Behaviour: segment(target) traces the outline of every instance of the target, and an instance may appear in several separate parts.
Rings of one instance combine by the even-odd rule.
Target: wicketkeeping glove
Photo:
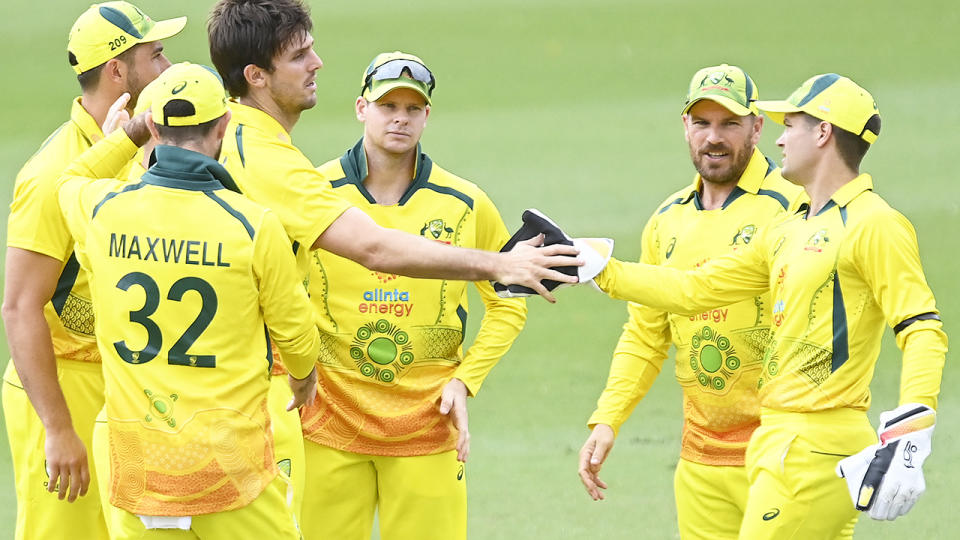
[[[613,240],[608,238],[571,238],[554,222],[536,209],[526,209],[522,215],[523,225],[508,241],[500,251],[504,252],[509,251],[518,243],[544,233],[544,246],[560,243],[575,246],[580,250],[579,258],[585,261],[584,267],[571,266],[555,267],[553,269],[565,274],[578,276],[579,283],[591,281],[606,265],[613,251]],[[504,285],[498,282],[493,282],[494,289],[500,297],[524,297],[538,294],[532,289],[518,285]],[[542,283],[549,292],[557,288],[570,285],[551,280],[543,280]]]
[[[931,407],[915,403],[902,405],[894,410],[881,413],[878,431],[880,442],[840,461],[836,469],[838,476],[845,478],[853,503],[858,510],[867,511],[874,520],[893,520],[909,511],[926,488],[921,466],[931,451],[931,439],[935,424],[936,413]]]

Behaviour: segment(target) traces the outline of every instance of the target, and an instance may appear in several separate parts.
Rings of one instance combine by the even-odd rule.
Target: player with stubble
[[[747,502],[748,483],[744,463],[747,443],[761,419],[757,384],[765,346],[768,341],[773,307],[769,294],[761,294],[730,305],[689,316],[673,314],[640,304],[629,303],[629,318],[613,356],[608,383],[588,424],[593,430],[580,453],[579,474],[589,494],[596,500],[604,498],[599,472],[613,446],[617,432],[652,385],[663,364],[671,344],[676,347],[676,378],[682,387],[684,419],[680,456],[673,479],[680,537],[686,539],[736,539]],[[777,217],[783,215],[803,190],[783,179],[779,168],[756,148],[764,123],[755,104],[760,92],[752,79],[739,67],[725,64],[701,69],[693,75],[681,115],[691,159],[698,173],[691,184],[666,198],[648,222],[643,232],[641,262],[679,269],[692,269],[716,257],[742,250]]]
[[[233,115],[220,159],[244,194],[274,211],[284,225],[306,286],[312,250],[322,249],[352,260],[371,270],[413,277],[472,281],[489,280],[527,285],[551,301],[555,300],[540,282],[544,278],[572,284],[577,279],[549,268],[574,264],[575,249],[568,247],[535,248],[543,242],[537,237],[506,253],[452,247],[412,234],[382,227],[360,210],[338,197],[307,157],[293,143],[291,134],[302,113],[316,105],[316,74],[323,64],[313,47],[312,22],[306,7],[297,0],[221,0],[213,7],[208,27],[211,58],[232,98],[230,106]],[[302,498],[303,474],[303,444],[298,415],[282,412],[289,392],[280,381],[272,385],[278,395],[270,399],[276,422],[278,457],[292,473],[295,507]]]

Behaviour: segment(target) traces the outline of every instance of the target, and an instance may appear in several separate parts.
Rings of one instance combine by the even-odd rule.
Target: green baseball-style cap
[[[725,64],[720,65],[704,68],[696,72],[691,80],[687,94],[685,104],[681,114],[685,115],[696,102],[705,99],[717,102],[735,114],[741,116],[746,116],[751,114],[760,115],[755,103],[759,96],[758,87],[742,68]]]
[[[803,112],[859,136],[870,144],[876,141],[879,135],[879,129],[867,123],[875,116],[879,117],[879,111],[876,103],[871,94],[850,79],[833,73],[813,76],[805,82],[785,100],[757,102],[757,106],[776,123],[783,124],[785,113]]]
[[[227,102],[226,93],[219,76],[211,67],[185,62],[172,65],[142,91],[137,110],[150,108],[154,123],[166,126],[192,126],[202,124],[220,117],[227,112]],[[178,107],[169,105],[178,100],[188,103]],[[142,103],[147,100],[150,104]]]
[[[166,39],[181,32],[186,23],[186,17],[155,21],[137,7],[125,1],[114,1],[91,5],[75,22],[70,31],[67,49],[71,56],[71,64],[76,74],[81,74],[106,62],[138,44]]]
[[[433,74],[419,57],[398,51],[377,54],[365,70],[362,79],[361,96],[370,101],[376,101],[389,92],[397,88],[409,88],[418,92],[425,98],[427,104],[431,104],[431,96],[436,83]]]

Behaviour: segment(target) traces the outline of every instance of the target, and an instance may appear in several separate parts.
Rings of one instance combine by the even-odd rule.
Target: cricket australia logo
[[[144,389],[143,391],[150,403],[149,407],[149,411],[144,418],[146,422],[151,422],[155,419],[167,424],[171,428],[176,427],[176,422],[173,416],[174,402],[178,401],[178,394],[172,394],[168,396],[153,393],[150,389]]]
[[[740,367],[741,361],[738,357],[735,349],[728,338],[720,334],[709,326],[705,326],[691,338],[691,342],[689,363],[699,383],[704,387],[719,391],[724,390],[728,381]]]
[[[420,235],[426,237],[431,238],[435,240],[442,241],[449,244],[451,237],[455,230],[447,226],[443,219],[438,219],[429,220],[420,230]]]
[[[735,234],[730,245],[733,246],[749,244],[758,229],[754,224],[748,224]]]
[[[719,85],[722,81],[729,85],[734,85],[735,81],[731,78],[723,71],[716,71],[709,74],[701,80],[700,87],[702,88],[708,84]]]
[[[392,383],[414,360],[410,339],[407,333],[385,319],[380,319],[375,322],[368,322],[357,330],[349,351],[350,356],[363,376],[385,383]]]
[[[822,252],[826,245],[829,241],[828,232],[826,229],[821,229],[809,238],[804,249],[808,251]]]

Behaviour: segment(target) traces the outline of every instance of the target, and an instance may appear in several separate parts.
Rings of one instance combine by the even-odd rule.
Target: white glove
[[[838,462],[836,470],[838,476],[845,478],[851,498],[857,510],[868,511],[872,518],[878,520],[893,520],[909,511],[926,488],[921,466],[931,451],[931,440],[937,414],[928,406],[914,403],[904,405],[881,414],[878,431],[880,442]]]

